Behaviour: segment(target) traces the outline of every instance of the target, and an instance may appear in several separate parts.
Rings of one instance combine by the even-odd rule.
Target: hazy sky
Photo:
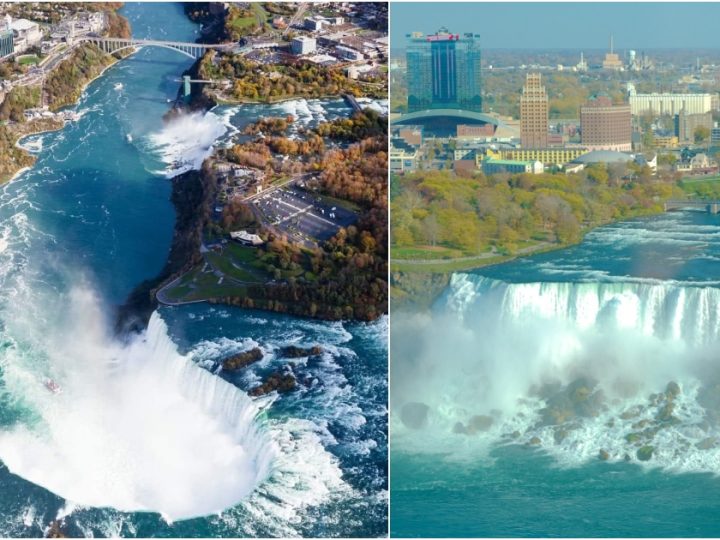
[[[472,32],[481,34],[481,45],[485,48],[530,48],[603,49],[609,47],[609,35],[613,34],[616,49],[685,48],[720,48],[720,3],[580,3],[560,2],[556,3],[484,2],[396,2],[391,5],[391,42],[393,48],[404,48],[406,41],[405,35],[414,31],[433,33],[443,25],[454,33]]]

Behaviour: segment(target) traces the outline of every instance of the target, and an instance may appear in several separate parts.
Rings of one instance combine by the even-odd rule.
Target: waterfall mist
[[[600,448],[615,448],[618,460],[635,448],[627,445],[628,434],[659,424],[648,440],[674,436],[673,448],[683,438],[690,445],[716,435],[714,391],[720,389],[714,367],[720,338],[720,291],[710,287],[688,287],[672,283],[507,283],[471,274],[456,274],[431,315],[394,315],[392,347],[392,391],[393,433],[400,449],[421,452],[452,452],[486,443],[535,441],[552,452],[581,459],[596,456]]]
[[[8,325],[8,335],[15,336],[5,355],[2,392],[6,401],[15,404],[16,420],[0,429],[0,459],[13,472],[81,506],[111,507],[125,511],[159,511],[169,521],[221,512],[249,495],[270,473],[277,450],[257,421],[258,408],[242,391],[196,365],[190,359],[180,354],[168,335],[166,325],[155,312],[146,331],[123,344],[114,340],[95,293],[88,286],[77,286],[54,301],[48,299],[44,314],[32,313],[18,305]],[[47,386],[51,380],[61,389],[57,393]]]

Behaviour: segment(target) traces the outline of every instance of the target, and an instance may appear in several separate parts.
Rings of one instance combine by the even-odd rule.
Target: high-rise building
[[[520,98],[521,142],[523,148],[546,148],[548,144],[548,98],[539,73],[529,73],[526,77],[526,82]]]
[[[580,112],[582,145],[591,150],[603,150],[630,151],[632,147],[632,140],[631,110],[628,104],[614,105],[608,96],[598,96],[582,106]]]
[[[482,112],[481,85],[481,56],[479,42],[479,35],[468,33],[462,35],[449,33],[447,29],[442,28],[436,34],[425,36],[418,31],[408,36],[409,43],[407,51],[408,113],[429,109],[441,109],[448,108]]]
[[[698,127],[705,127],[709,135],[713,127],[713,122],[712,113],[709,112],[700,114],[688,114],[683,110],[675,116],[675,134],[678,138],[678,141],[682,143],[693,142],[695,137],[695,132]]]
[[[13,31],[11,30],[0,29],[0,58],[4,57],[13,53],[14,49],[14,38]]]
[[[0,23],[0,58],[6,57],[14,52],[14,33],[12,27],[12,19],[8,14]]]
[[[291,44],[291,49],[294,55],[305,55],[313,53],[316,51],[316,39],[305,36],[294,37]]]
[[[714,127],[711,131],[711,144],[716,144],[720,143],[720,127]]]

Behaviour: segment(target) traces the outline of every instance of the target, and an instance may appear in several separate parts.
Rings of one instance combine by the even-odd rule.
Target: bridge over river
[[[205,52],[212,49],[222,51],[228,51],[232,50],[236,47],[236,43],[214,44],[206,44],[168,41],[145,39],[132,39],[103,37],[83,36],[76,41],[80,41],[94,43],[106,53],[111,54],[125,49],[149,46],[167,48],[178,52],[196,60],[202,57]]]
[[[696,208],[703,209],[711,214],[716,214],[720,213],[720,200],[669,200],[664,203],[664,210],[667,211],[677,210],[687,208]]]

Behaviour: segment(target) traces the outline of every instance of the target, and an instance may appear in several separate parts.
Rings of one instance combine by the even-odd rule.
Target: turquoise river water
[[[163,266],[172,239],[174,219],[168,176],[199,165],[215,144],[223,144],[240,126],[262,115],[293,113],[303,125],[351,113],[341,100],[316,101],[296,100],[273,106],[223,107],[165,125],[161,119],[178,92],[178,78],[193,60],[165,48],[146,48],[115,65],[90,85],[74,108],[82,117],[60,131],[28,137],[20,143],[38,156],[37,165],[0,190],[0,536],[42,536],[52,520],[62,519],[67,534],[91,536],[379,536],[387,531],[387,319],[370,324],[330,323],[201,304],[155,311],[146,332],[126,342],[117,341],[111,330],[113,311],[140,281],[154,277]],[[194,42],[199,28],[185,17],[181,4],[128,4],[123,9],[135,36]],[[267,374],[288,363],[277,356],[278,349],[288,345],[324,347],[322,356],[297,360],[293,369],[301,385],[292,393],[252,399],[245,394]],[[225,356],[257,346],[265,352],[263,360],[239,375],[219,374],[219,363]],[[54,394],[45,385],[53,380],[62,390]]]
[[[604,226],[592,232],[577,246],[455,276],[428,316],[393,316],[391,382],[391,534],[401,537],[423,536],[662,537],[720,535],[720,420],[720,218],[703,213],[684,211]]]

